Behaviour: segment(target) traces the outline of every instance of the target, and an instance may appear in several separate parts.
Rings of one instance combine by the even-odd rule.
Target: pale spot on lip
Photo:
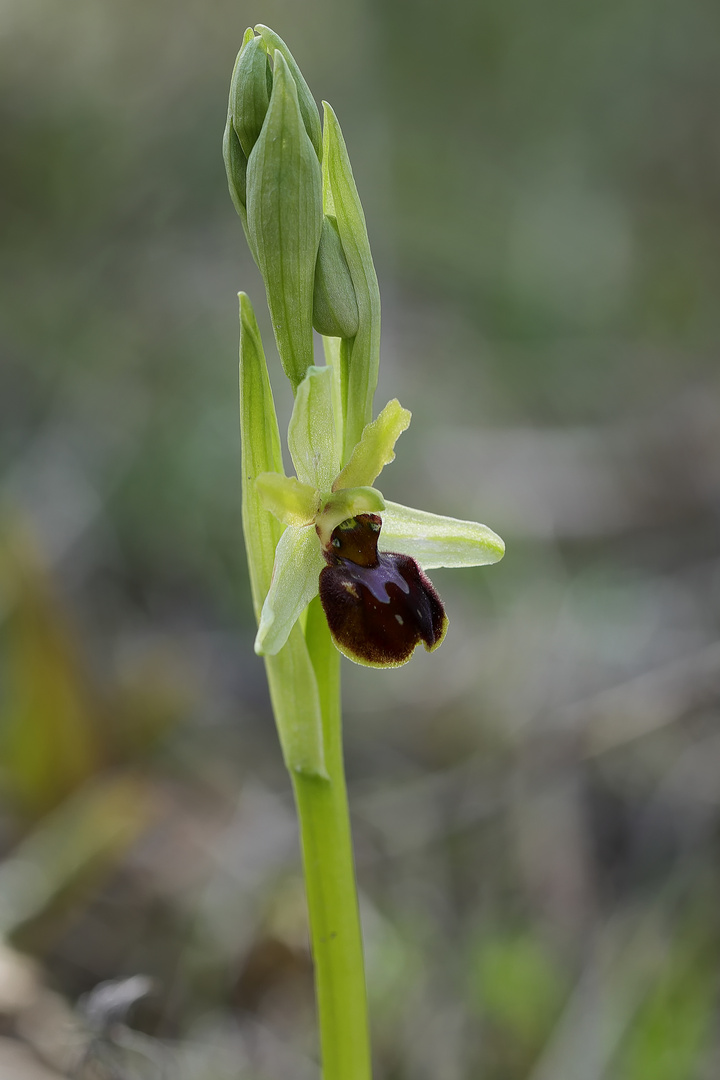
[[[396,613],[395,618],[399,624],[399,625],[403,625],[404,621],[401,615],[397,614]]]

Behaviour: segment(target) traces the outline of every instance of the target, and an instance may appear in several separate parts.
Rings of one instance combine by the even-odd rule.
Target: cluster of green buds
[[[377,380],[380,342],[380,297],[363,213],[342,133],[334,112],[325,102],[322,122],[312,94],[286,44],[262,24],[246,32],[232,77],[223,149],[230,192],[264,282],[278,353],[296,396],[287,441],[297,476],[285,476],[274,407],[257,325],[247,297],[241,294],[241,412],[243,419],[243,516],[258,623],[256,650],[267,657],[280,653],[313,597],[319,595],[335,645],[353,660],[372,666],[395,666],[408,660],[420,642],[430,651],[442,642],[447,623],[442,603],[423,570],[443,566],[470,566],[496,562],[504,553],[503,541],[484,525],[440,516],[387,502],[374,484],[383,467],[394,459],[394,443],[410,422],[410,413],[393,399],[373,422],[372,405]],[[313,328],[324,337],[325,366],[314,363]]]

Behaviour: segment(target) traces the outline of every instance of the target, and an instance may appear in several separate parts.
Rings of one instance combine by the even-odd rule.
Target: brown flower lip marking
[[[379,515],[361,514],[336,527],[324,555],[328,564],[320,573],[319,584],[320,599],[335,643],[341,652],[357,663],[375,667],[396,667],[408,661],[421,641],[428,652],[441,645],[447,628],[447,619],[442,602],[432,584],[412,557],[394,553],[378,553],[377,546],[382,523]]]

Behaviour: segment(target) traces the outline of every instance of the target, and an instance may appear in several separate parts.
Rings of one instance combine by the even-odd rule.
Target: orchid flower
[[[255,482],[261,502],[286,527],[277,545],[271,584],[263,605],[255,647],[260,655],[274,655],[281,649],[302,612],[318,592],[336,647],[353,661],[376,668],[405,664],[421,640],[428,652],[440,646],[448,622],[441,600],[423,571],[439,567],[475,566],[497,562],[505,552],[502,540],[485,525],[437,515],[386,501],[373,485],[385,465],[393,461],[395,441],[410,424],[411,414],[395,399],[389,402],[374,421],[366,425],[344,468],[340,469],[339,422],[333,411],[332,367],[310,367],[297,392],[287,438],[297,477],[266,471]]]

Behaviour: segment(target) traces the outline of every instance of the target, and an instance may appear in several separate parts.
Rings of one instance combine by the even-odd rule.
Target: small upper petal
[[[384,467],[395,459],[394,446],[401,433],[408,428],[411,418],[411,413],[400,405],[397,399],[392,399],[384,408],[375,420],[365,426],[360,439],[353,450],[348,463],[334,480],[333,492],[343,488],[371,486]]]

